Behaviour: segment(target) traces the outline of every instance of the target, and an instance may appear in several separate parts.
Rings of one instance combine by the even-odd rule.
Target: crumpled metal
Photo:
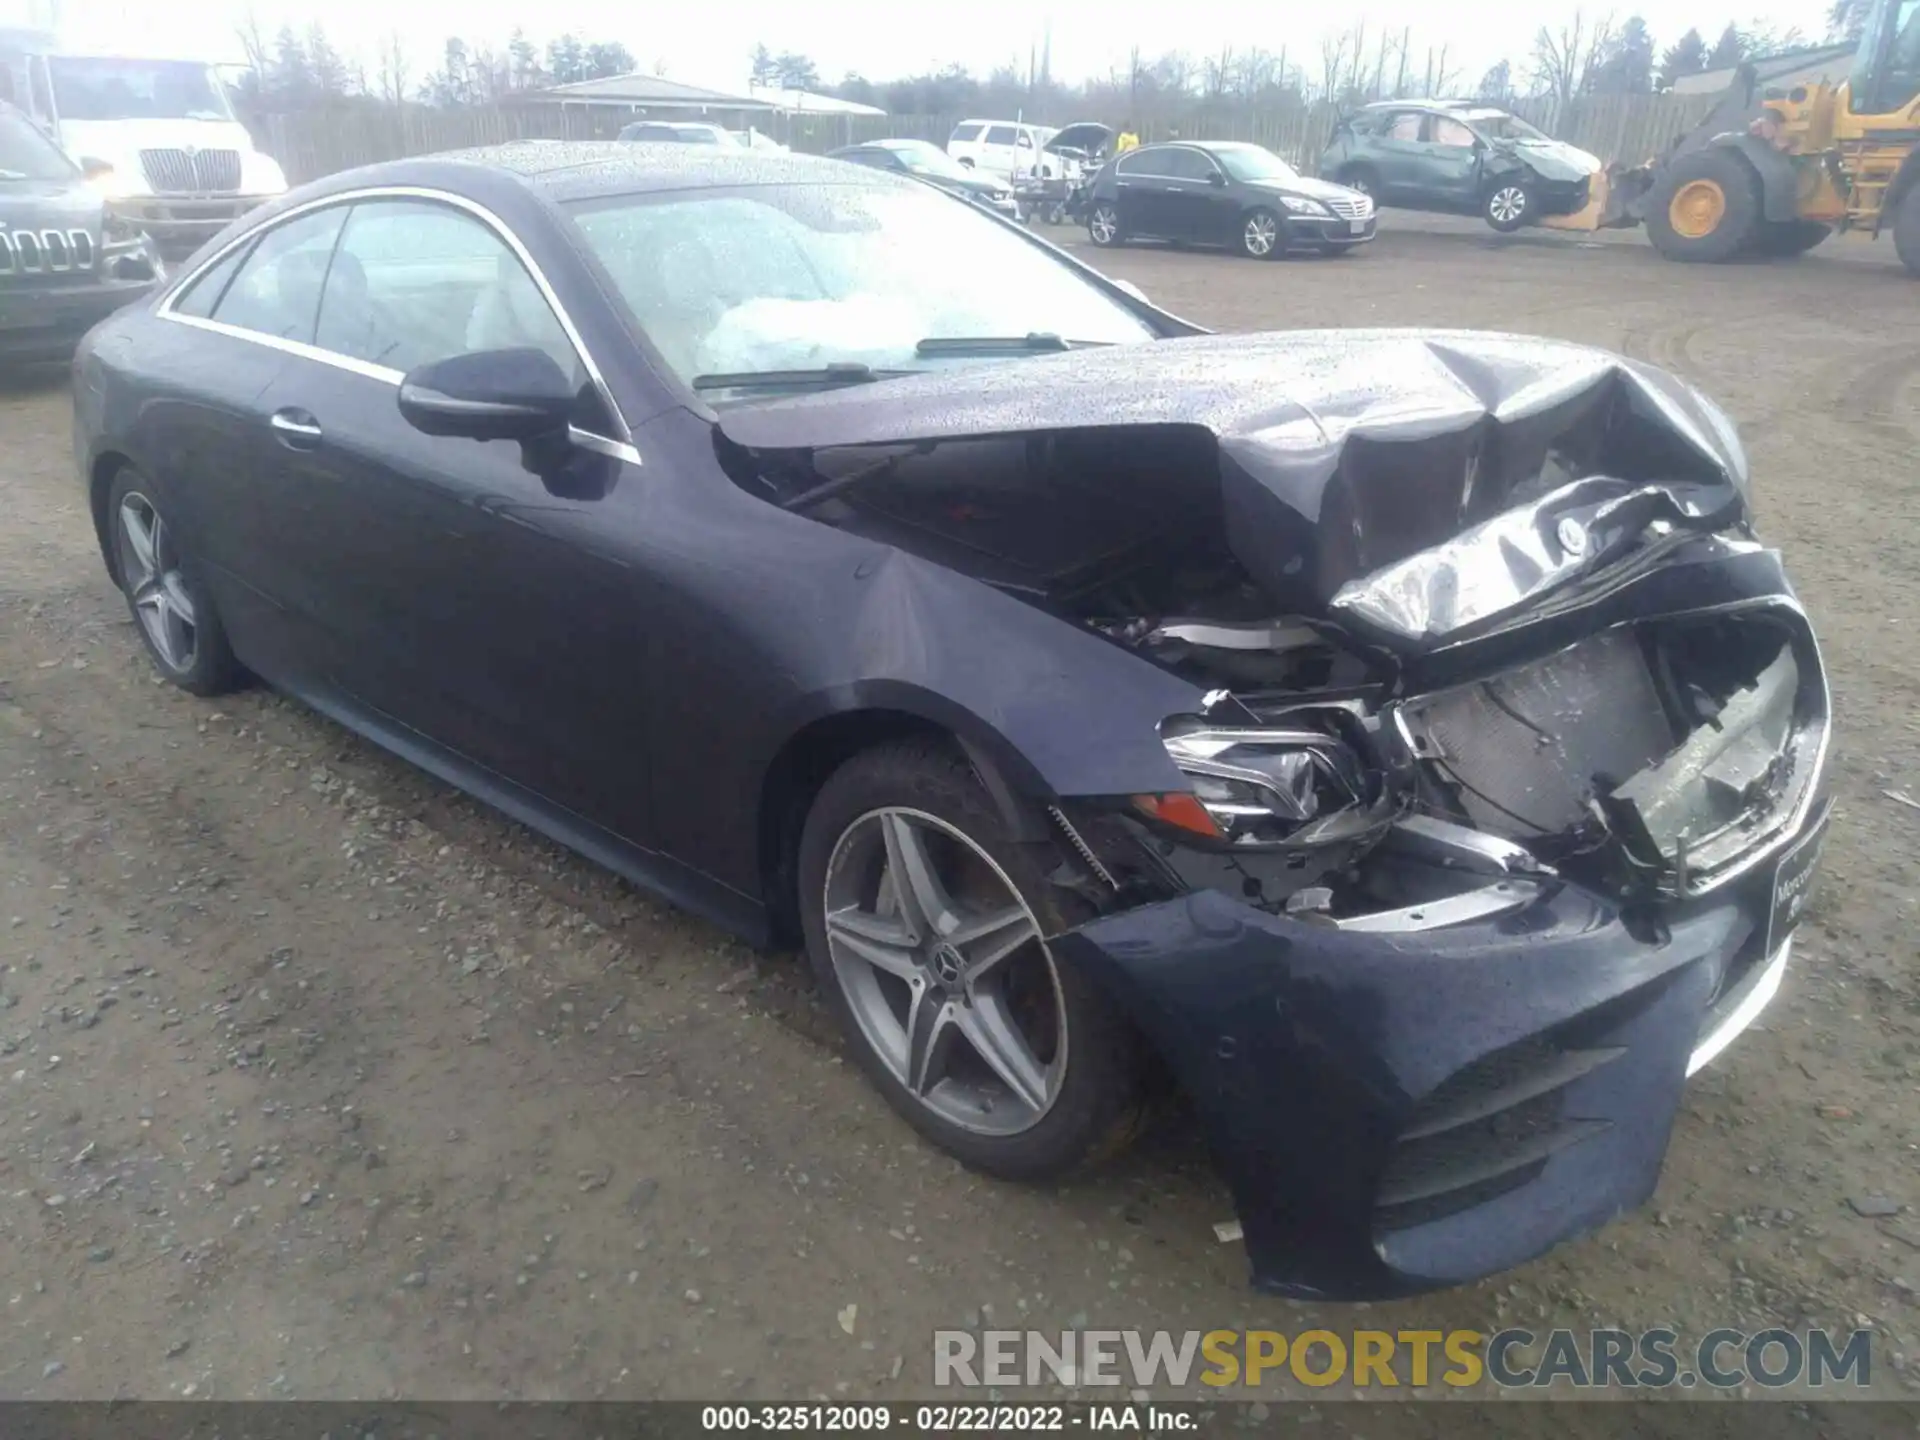
[[[1162,542],[1168,510],[1204,517],[1280,614],[1345,620],[1393,651],[1426,651],[1618,559],[1655,519],[1699,531],[1735,529],[1747,519],[1747,462],[1729,419],[1694,388],[1662,370],[1588,346],[1510,335],[1451,331],[1362,330],[1188,337],[935,370],[887,382],[729,409],[718,420],[725,440],[764,457],[779,451],[810,468],[832,450],[906,444],[975,446],[984,496],[999,505],[1021,493],[1023,538],[1045,533],[1055,573],[1083,574],[1119,554],[1135,562]],[[1092,433],[1149,444],[1171,432],[1196,437],[1180,464],[1158,479],[1162,504],[1129,537],[1124,507],[1103,503],[1098,474],[1050,490],[1036,460],[1050,443]],[[1559,521],[1570,519],[1588,546],[1579,557],[1558,540]],[[954,521],[917,517],[920,524],[963,525],[974,510],[953,506]],[[979,526],[954,536],[981,546]]]
[[[1461,532],[1459,536],[1341,586],[1328,605],[1333,618],[1358,622],[1358,626],[1414,641],[1432,641],[1489,623],[1533,604],[1574,579],[1602,568],[1659,528],[1689,527],[1714,515],[1714,507],[1695,504],[1684,491],[1595,477],[1570,483]]]

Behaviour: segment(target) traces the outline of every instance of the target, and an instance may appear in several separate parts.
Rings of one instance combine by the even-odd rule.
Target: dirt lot
[[[1828,648],[1843,726],[1837,830],[1789,987],[1756,1031],[1693,1085],[1656,1201],[1598,1235],[1495,1282],[1368,1313],[1294,1306],[1247,1291],[1242,1256],[1211,1233],[1231,1207],[1190,1138],[1167,1132],[1101,1179],[1047,1194],[980,1181],[917,1142],[841,1060],[797,967],[666,910],[269,693],[198,703],[154,681],[100,565],[69,462],[69,404],[59,374],[0,388],[0,1396],[902,1397],[927,1391],[932,1329],[976,1324],[1171,1328],[1534,1324],[1874,1326],[1877,1392],[1898,1396],[1920,1381],[1920,982],[1914,970],[1920,679],[1910,628],[1920,613],[1920,485],[1914,467],[1920,292],[1881,248],[1835,244],[1800,263],[1699,270],[1663,264],[1638,239],[1589,245],[1400,223],[1364,256],[1269,265],[1167,251],[1102,257],[1168,307],[1220,328],[1424,324],[1525,330],[1618,347],[1702,381],[1745,429],[1767,536],[1786,550]],[[1329,1414],[1336,1430],[1394,1431],[1385,1416]]]

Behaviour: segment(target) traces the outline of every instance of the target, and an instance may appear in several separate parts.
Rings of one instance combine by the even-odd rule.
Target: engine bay
[[[1809,632],[1792,605],[1615,625],[1536,658],[1428,693],[1408,695],[1328,626],[1289,617],[1262,621],[1140,620],[1094,628],[1209,688],[1207,715],[1171,719],[1162,736],[1215,834],[1149,814],[1112,817],[1161,871],[1160,884],[1222,888],[1268,911],[1355,928],[1431,928],[1523,905],[1537,881],[1563,875],[1628,904],[1694,896],[1736,876],[1805,813],[1827,739],[1827,702]]]

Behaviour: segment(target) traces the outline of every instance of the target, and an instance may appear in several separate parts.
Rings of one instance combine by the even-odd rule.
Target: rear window
[[[958,142],[972,142],[979,137],[984,127],[979,124],[963,124],[956,127],[952,133],[949,143]]]

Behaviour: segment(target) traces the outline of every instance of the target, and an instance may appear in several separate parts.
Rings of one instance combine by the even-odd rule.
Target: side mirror
[[[1227,183],[1227,177],[1221,172],[1216,170],[1210,172],[1208,184],[1216,188],[1224,188]]]
[[[575,390],[556,362],[541,349],[517,348],[466,353],[419,367],[404,377],[398,396],[399,411],[411,426],[428,435],[487,441],[502,440],[535,441],[564,434],[576,400]]]

